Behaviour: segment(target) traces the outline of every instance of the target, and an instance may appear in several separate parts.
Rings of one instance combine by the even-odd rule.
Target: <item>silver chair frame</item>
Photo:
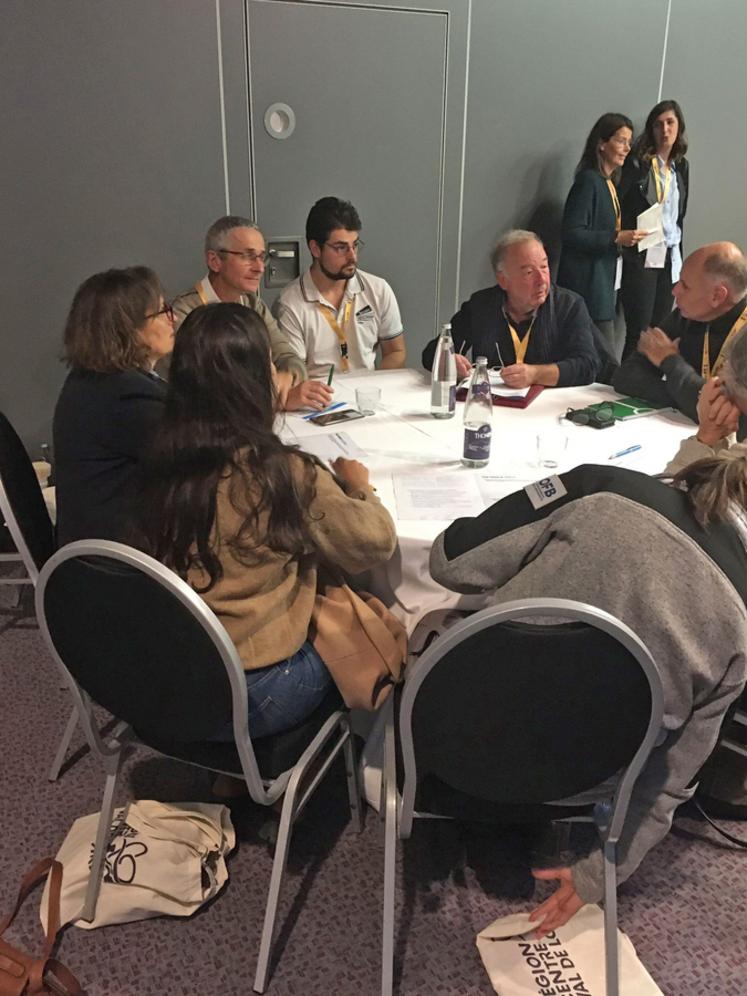
[[[414,817],[428,816],[413,811],[417,788],[417,775],[412,734],[412,711],[419,688],[438,661],[465,640],[487,628],[500,623],[558,616],[557,622],[581,622],[606,632],[618,641],[637,661],[648,682],[651,694],[651,713],[645,736],[617,785],[610,807],[595,806],[594,819],[602,841],[604,864],[604,914],[606,996],[619,996],[619,968],[617,919],[616,849],[625,820],[633,787],[657,740],[663,721],[663,691],[659,672],[646,646],[629,627],[604,610],[572,600],[552,598],[525,598],[486,608],[457,623],[438,638],[408,670],[400,701],[398,731],[400,735],[404,777],[401,798],[397,791],[393,696],[388,701],[385,733],[382,796],[384,804],[385,838],[382,964],[382,996],[393,996],[395,875],[397,839],[410,838]]]
[[[0,510],[18,553],[0,555],[0,560],[22,562],[27,574],[26,578],[3,579],[1,583],[37,586],[39,577],[39,572],[17,520],[1,478],[0,479]],[[54,781],[58,778],[78,722],[78,712],[74,705],[69,717],[48,774],[48,781]]]
[[[329,717],[294,766],[273,779],[262,779],[248,729],[248,703],[245,676],[236,649],[222,624],[199,596],[173,572],[149,556],[124,545],[109,541],[82,540],[69,544],[54,554],[41,570],[36,591],[36,608],[40,629],[75,701],[77,716],[92,750],[101,760],[106,777],[91,869],[85,900],[80,916],[89,922],[93,920],[102,877],[106,845],[114,807],[114,798],[124,747],[138,742],[129,724],[121,723],[111,736],[103,738],[93,719],[90,698],[78,685],[54,647],[44,614],[44,594],[49,577],[62,562],[78,557],[105,556],[142,571],[172,593],[204,628],[223,662],[232,690],[234,736],[244,778],[251,797],[258,805],[269,806],[284,795],[253,988],[256,993],[263,993],[267,985],[271,949],[280,892],[293,826],[340,751],[344,754],[349,801],[354,829],[360,833],[363,827],[360,784],[347,710],[338,710]],[[302,792],[301,787],[304,777],[316,758],[336,733],[338,738]],[[199,763],[176,758],[182,762],[205,768]]]

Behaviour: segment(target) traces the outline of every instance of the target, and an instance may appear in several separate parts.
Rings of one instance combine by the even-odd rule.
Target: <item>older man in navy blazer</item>
[[[473,294],[452,319],[452,334],[457,351],[457,374],[464,378],[472,366],[466,355],[486,356],[490,366],[500,366],[505,384],[517,388],[539,385],[565,387],[594,382],[608,356],[601,352],[584,300],[578,294],[552,285],[546,252],[539,236],[529,231],[511,230],[499,240],[490,257],[496,276],[496,285]],[[432,367],[436,344],[434,339],[423,351],[422,361],[427,370]]]

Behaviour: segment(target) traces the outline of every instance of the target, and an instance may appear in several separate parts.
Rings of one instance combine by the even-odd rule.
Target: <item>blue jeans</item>
[[[287,730],[299,724],[315,710],[324,698],[333,681],[324,663],[311,643],[307,641],[291,658],[263,668],[245,671],[248,696],[248,724],[250,736],[254,739]],[[228,742],[233,740],[233,723],[229,722],[212,740]]]

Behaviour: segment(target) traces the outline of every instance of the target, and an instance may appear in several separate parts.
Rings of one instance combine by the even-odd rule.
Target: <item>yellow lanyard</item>
[[[202,281],[198,281],[195,285],[195,289],[199,297],[202,304],[205,305],[209,304],[210,302],[206,295],[202,286]]]
[[[341,356],[341,366],[343,371],[349,370],[348,346],[344,329],[348,324],[354,301],[354,299],[349,299],[345,305],[342,327],[333,312],[332,306],[324,305],[317,300],[317,306],[325,318],[327,322],[338,338]]]
[[[726,359],[726,348],[729,343],[743,327],[747,322],[747,308],[745,308],[732,326],[722,345],[711,372],[709,337],[710,327],[707,326],[704,338],[701,371],[703,378],[707,380],[712,375],[716,375]]]
[[[516,362],[523,363],[528,346],[530,337],[536,318],[536,314],[534,315],[527,331],[521,340],[517,331],[514,327],[504,309],[503,313],[506,320],[511,336],[514,347]]]
[[[613,182],[610,178],[606,180],[612,201],[615,217],[615,228],[616,232],[619,232],[621,228],[621,209],[617,191]]]
[[[662,192],[662,187],[659,162],[658,158],[655,154],[652,159],[651,165],[654,176],[657,198],[659,203],[666,201],[671,183],[672,171],[671,166],[667,171],[664,186]]]

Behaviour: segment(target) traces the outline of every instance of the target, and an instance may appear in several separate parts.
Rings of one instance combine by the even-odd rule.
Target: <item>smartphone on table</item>
[[[362,413],[353,409],[344,409],[346,410],[324,413],[313,417],[307,420],[318,426],[326,426],[337,423],[362,418]]]

